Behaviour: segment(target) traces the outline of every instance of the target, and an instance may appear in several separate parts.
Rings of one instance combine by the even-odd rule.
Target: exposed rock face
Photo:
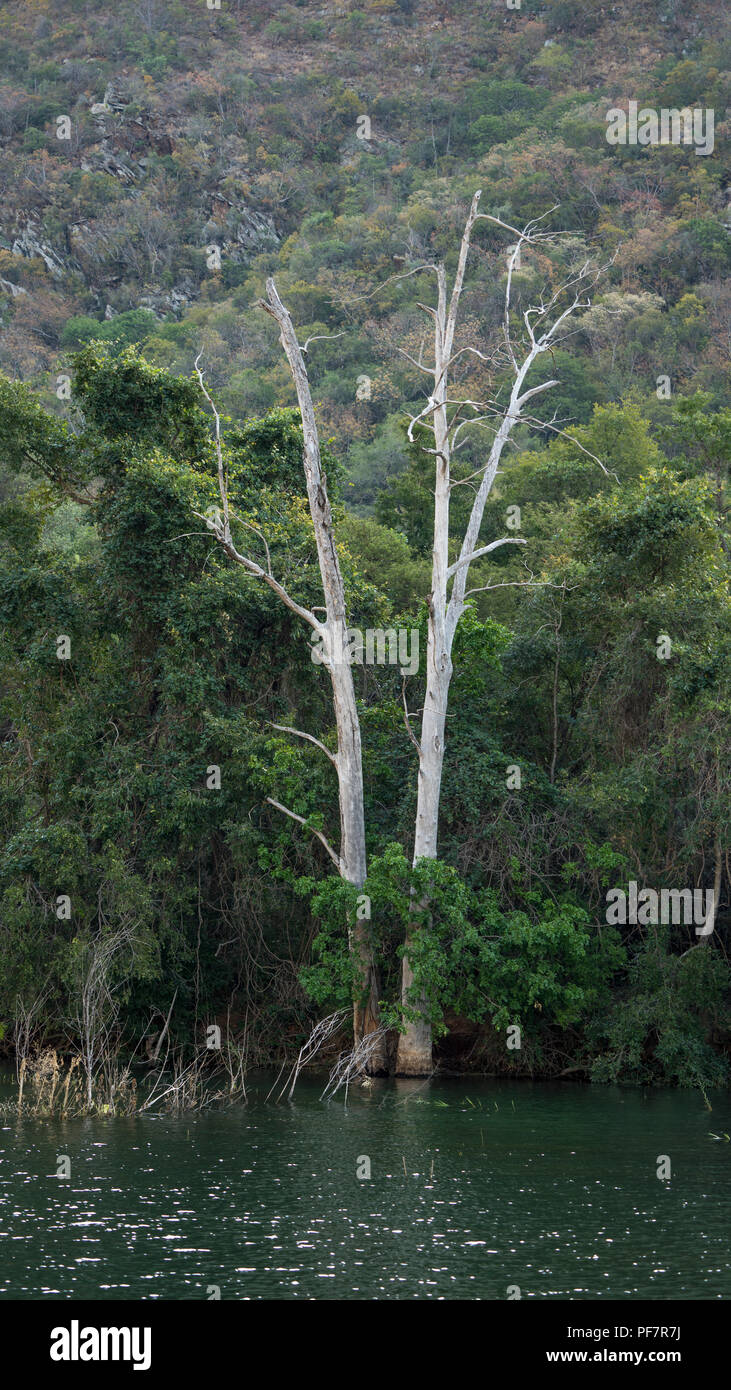
[[[29,219],[12,241],[11,249],[13,254],[29,258],[41,258],[49,272],[56,278],[61,278],[65,272],[64,263],[56,251],[47,243],[41,240],[38,224]]]
[[[226,198],[226,201],[233,211],[228,215],[224,224],[211,219],[204,225],[203,232],[208,242],[219,246],[222,256],[238,263],[246,263],[253,257],[278,247],[281,241],[271,217],[252,208],[234,204]],[[216,195],[217,200],[222,201],[220,195]]]
[[[0,291],[9,294],[14,299],[19,296],[28,295],[26,289],[0,276]]]
[[[139,155],[152,149],[161,155],[171,155],[175,148],[175,111],[171,112],[164,118],[147,109],[140,109],[139,104],[132,106],[133,95],[121,81],[108,84],[103,100],[92,103],[89,108],[90,115],[94,117],[100,145],[88,156],[88,163],[82,165],[86,170],[101,169],[126,183],[137,181],[138,173],[136,166],[145,164]]]
[[[107,87],[104,97],[104,104],[109,110],[114,111],[121,112],[130,101],[130,97],[124,88],[123,84],[111,82]]]
[[[81,275],[104,313],[111,288],[130,275],[142,293],[137,302],[160,316],[178,316],[199,297],[199,284],[184,272],[171,288],[158,286],[142,259],[134,253],[134,215],[120,215],[120,228],[115,228],[113,216],[104,214],[67,225],[55,245],[46,237],[37,214],[19,209],[3,243],[14,255],[40,259],[54,280]],[[120,183],[134,203],[144,194],[149,169],[157,156],[170,156],[176,149],[179,113],[168,111],[164,117],[139,105],[139,93],[125,87],[124,80],[108,84],[102,100],[81,97],[94,122],[93,144],[85,146],[78,165],[85,173],[105,173]],[[256,256],[277,250],[282,240],[271,214],[247,202],[249,170],[235,164],[195,193],[197,232],[193,234],[201,249],[214,243],[219,249],[222,261],[247,266]],[[0,290],[15,299],[26,291],[7,281]]]
[[[137,179],[137,173],[127,164],[122,162],[115,153],[108,139],[104,138],[100,142],[98,155],[95,156],[94,162],[87,160],[81,160],[81,168],[87,172],[99,171],[100,169],[118,179],[124,184],[134,184]]]
[[[68,242],[78,257],[78,263],[85,265],[104,265],[110,257],[111,249],[110,238],[96,227],[92,227],[89,223],[75,223],[68,226]]]
[[[236,243],[243,251],[256,254],[268,249],[275,249],[279,244],[280,239],[276,231],[273,220],[269,215],[244,207],[241,211],[241,220],[238,225],[236,233]]]
[[[90,113],[95,116],[102,116],[114,113],[121,113],[129,103],[131,99],[123,84],[111,82],[107,87],[102,101],[91,104]]]
[[[163,291],[151,291],[139,297],[139,307],[150,310],[159,316],[169,313],[180,314],[186,306],[196,298],[195,286],[189,281],[182,281],[179,286],[167,292]]]

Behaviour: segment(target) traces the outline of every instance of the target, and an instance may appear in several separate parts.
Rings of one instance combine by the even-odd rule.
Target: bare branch
[[[476,550],[465,556],[461,556],[458,560],[447,569],[447,578],[452,577],[460,568],[485,555],[505,544],[527,544],[525,538],[511,537],[496,540]]]
[[[578,449],[598,464],[605,476],[611,476],[619,483],[619,476],[612,470],[608,470],[599,457],[594,454],[584,446],[573,435],[550,422],[541,421],[529,416],[522,416],[524,421],[542,429],[546,429],[567,439]]]
[[[310,610],[305,608],[292,598],[284,588],[275,578],[249,557],[242,555],[236,548],[232,540],[226,540],[221,529],[216,527],[202,513],[194,512],[201,520],[205,521],[229,557],[242,566],[251,574],[264,581],[290,610],[305,621],[321,636],[324,631],[324,627]]]
[[[558,585],[545,581],[522,580],[518,581],[502,581],[496,584],[489,584],[477,587],[467,590],[464,596],[466,598],[473,595],[504,587],[549,587],[559,589],[564,588],[564,585]]]
[[[280,725],[271,721],[267,721],[271,727],[284,733],[290,733],[313,744],[323,752],[337,769],[338,765],[337,757],[317,738],[307,732],[301,731],[291,726]]]
[[[159,1036],[151,1058],[152,1064],[156,1063],[164,1040],[168,1030],[172,1014],[178,991],[176,987],[170,1006],[164,1026]]]
[[[443,370],[447,369],[451,356],[458,311],[463,285],[472,231],[478,214],[478,208],[482,190],[477,190],[474,194],[463,234],[456,273],[453,285],[441,354],[444,365]]]
[[[78,492],[74,489],[70,487],[64,486],[63,490],[68,498],[80,505],[87,506],[94,505],[96,498],[92,496],[91,497]]]
[[[215,442],[217,462],[219,489],[223,506],[224,520],[224,541],[230,541],[229,505],[227,479],[224,468],[222,453],[220,421],[219,413],[212,398],[206,388],[202,372],[199,366],[202,353],[199,353],[195,360],[194,367],[198,378],[201,391],[212,410],[215,422]]]
[[[265,536],[262,530],[238,515],[235,511],[232,514],[241,525],[250,530],[260,538],[265,548],[267,560],[267,575],[272,576],[271,557],[268,544]]]
[[[407,436],[410,442],[413,442],[413,431],[414,427],[432,413],[439,408],[439,402],[430,396],[426,406],[417,416],[411,418],[407,432]]]
[[[453,353],[446,364],[447,369],[464,354],[467,353],[473,354],[483,362],[491,366],[494,356],[491,358],[472,346],[466,346]]]
[[[426,366],[422,363],[416,360],[413,356],[397,345],[396,350],[410,362],[414,367],[432,376],[435,368]]]
[[[516,405],[519,412],[522,410],[522,406],[533,396],[553,387],[561,383],[556,379],[552,379],[524,391],[517,401]]]
[[[372,298],[389,284],[393,282],[408,278],[424,270],[431,270],[437,272],[438,268],[436,264],[430,263],[423,263],[405,272],[401,272],[389,277],[378,285],[374,290],[365,295],[357,296],[348,302],[352,304],[358,303]]]
[[[301,348],[302,353],[307,353],[308,348],[310,343],[314,341],[325,340],[334,340],[346,335],[344,330],[339,333],[335,334],[312,335],[307,339],[305,343]]]
[[[271,797],[267,797],[266,801],[284,814],[291,818],[304,827],[305,827],[320,840],[339,872],[341,868],[340,857],[335,851],[321,832],[310,825],[305,818],[292,811]]]

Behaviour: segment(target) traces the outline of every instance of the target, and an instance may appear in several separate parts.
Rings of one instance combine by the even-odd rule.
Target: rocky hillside
[[[365,301],[361,299],[406,259],[449,251],[470,193],[481,185],[486,207],[516,224],[561,205],[546,225],[570,228],[581,246],[609,261],[604,300],[577,339],[568,389],[568,418],[581,420],[594,402],[637,392],[653,399],[659,374],[669,375],[674,390],[721,392],[729,361],[728,192],[723,160],[729,39],[721,0],[646,0],[633,4],[578,0],[524,0],[517,9],[500,0],[359,0],[286,4],[270,0],[140,0],[8,0],[0,13],[0,369],[45,388],[51,401],[65,354],[92,338],[142,343],[149,359],[184,373],[202,348],[210,379],[232,414],[245,415],[289,399],[289,387],[272,334],[254,305],[265,275],[275,272],[297,319],[308,332],[340,332],[337,343],[320,343],[312,365],[324,419],[348,457],[355,505],[369,506],[375,485],[404,463],[398,421],[401,403],[419,390],[393,349],[412,331],[413,283]],[[606,112],[633,100],[657,108],[702,107],[715,113],[715,148],[708,156],[687,145],[608,145]],[[472,316],[488,339],[499,317],[494,257],[501,245],[487,238],[473,268]],[[355,383],[366,376],[366,399]]]

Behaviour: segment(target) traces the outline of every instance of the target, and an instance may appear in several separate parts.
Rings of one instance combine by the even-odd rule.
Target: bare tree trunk
[[[435,502],[432,562],[432,585],[428,608],[426,689],[420,740],[416,819],[413,863],[422,858],[437,859],[438,826],[448,695],[452,671],[451,646],[447,631],[447,594],[449,503],[450,481],[447,409],[447,376],[443,357],[446,322],[446,273],[440,265],[437,269],[438,303],[435,336],[435,377],[433,426],[435,439]],[[408,931],[402,966],[401,1001],[403,1009],[417,1009],[421,1016],[407,1021],[399,1037],[396,1069],[397,1075],[426,1075],[432,1071],[432,1033],[424,998],[413,992],[413,971],[408,954],[415,926]]]
[[[445,733],[448,693],[452,670],[451,657],[442,637],[442,624],[430,620],[427,645],[427,686],[420,744],[416,820],[413,861],[415,865],[419,859],[436,859],[438,848],[438,822],[442,774],[445,746]],[[409,949],[416,925],[408,930],[402,965],[401,999],[403,1008],[419,1009],[421,1017],[407,1021],[399,1037],[396,1069],[397,1075],[426,1075],[432,1071],[432,1034],[424,998],[414,993],[412,968],[409,958]],[[420,901],[418,908],[421,913],[429,904]]]
[[[326,611],[327,644],[338,745],[336,764],[338,779],[341,829],[339,872],[345,880],[361,890],[366,876],[366,854],[361,736],[351,665],[344,657],[347,650],[347,617],[344,586],[336,548],[326,479],[321,466],[318,432],[304,358],[290,316],[277,294],[273,279],[267,282],[267,301],[261,303],[277,322],[297,393],[304,438],[304,465],[310,510],[314,526]],[[357,959],[360,990],[354,1002],[354,1036],[356,1045],[380,1027],[378,982],[367,920],[356,920],[349,928],[350,945]],[[381,1042],[375,1049],[369,1066],[372,1071],[386,1070],[385,1044]]]
[[[338,776],[341,831],[339,872],[343,878],[360,890],[363,886],[367,872],[361,737],[351,668],[349,664],[332,660],[330,669],[333,691],[333,702],[338,738],[337,771]],[[360,988],[354,1000],[353,1028],[355,1047],[372,1033],[380,1029],[379,982],[371,944],[369,921],[357,919],[348,926],[350,947],[357,960]],[[377,1073],[387,1070],[385,1039],[375,1044],[369,1063],[370,1072]],[[344,611],[337,616],[337,626],[345,645],[347,620]],[[338,559],[333,549],[335,565]]]
[[[431,591],[429,601],[426,685],[419,751],[419,765],[414,860],[436,859],[438,851],[438,822],[454,635],[471,593],[466,587],[471,562],[508,543],[526,543],[518,537],[505,537],[480,547],[478,543],[486,503],[506,444],[529,399],[557,384],[554,380],[524,390],[525,380],[536,358],[557,344],[556,332],[575,309],[586,306],[578,290],[593,273],[587,264],[546,301],[523,314],[525,337],[520,357],[511,337],[511,292],[514,270],[519,266],[521,249],[550,234],[535,234],[535,222],[520,232],[496,218],[478,212],[480,192],[473,199],[462,239],[456,273],[448,301],[446,269],[442,264],[420,267],[434,272],[437,280],[437,307],[419,306],[434,318],[434,364],[413,363],[432,377],[433,385],[426,408],[411,420],[409,438],[417,424],[427,427],[434,435],[435,501]],[[484,219],[508,230],[518,238],[509,259],[504,314],[506,352],[513,371],[513,385],[507,406],[452,400],[448,384],[450,365],[465,351],[485,360],[484,355],[471,346],[453,354],[454,338],[472,232],[477,221]],[[486,463],[478,470],[475,497],[457,560],[449,564],[449,524],[452,455],[460,428],[487,420],[495,422],[494,437]],[[429,1075],[432,1070],[432,1034],[425,1000],[415,990],[409,951],[416,925],[408,931],[402,969],[401,1008],[419,1011],[420,1018],[406,1023],[399,1039],[396,1072],[401,1075]],[[570,288],[576,291],[566,308],[549,318],[561,294]],[[463,406],[476,413],[457,423]],[[422,917],[428,903],[417,904]]]
[[[320,661],[329,668],[333,695],[333,707],[338,743],[335,756],[318,739],[294,729],[288,731],[317,745],[330,759],[337,771],[340,818],[340,848],[338,853],[318,834],[343,879],[361,890],[366,876],[366,853],[361,735],[351,666],[347,656],[348,647],[345,591],[336,548],[326,475],[322,469],[318,431],[304,357],[290,315],[278,295],[273,279],[267,280],[267,298],[259,304],[276,321],[296,389],[304,439],[303,461],[309,505],[314,530],[326,612],[325,622],[295,602],[273,578],[268,557],[266,570],[237,551],[231,537],[228,496],[220,442],[220,421],[209,395],[205,393],[216,415],[216,438],[223,516],[213,528],[226,553],[268,584],[288,607],[309,624],[321,639],[324,654]],[[348,923],[349,945],[355,961],[358,980],[354,999],[353,1022],[356,1046],[380,1028],[379,988],[368,919]],[[369,1069],[376,1074],[387,1069],[385,1040],[381,1034],[371,1051]],[[302,824],[304,819],[269,797],[272,805]]]
[[[422,264],[404,273],[408,276],[426,270],[436,273],[438,296],[437,308],[420,305],[434,320],[434,365],[404,355],[433,381],[426,407],[410,421],[409,438],[418,424],[434,433],[435,507],[431,591],[429,601],[426,686],[419,749],[419,773],[413,862],[437,858],[438,822],[454,634],[471,595],[495,586],[466,589],[470,564],[504,544],[526,544],[520,537],[505,537],[480,546],[479,537],[485,507],[507,441],[519,419],[564,434],[553,422],[536,421],[524,412],[528,401],[558,383],[554,379],[526,389],[525,380],[537,359],[563,342],[560,330],[574,311],[590,306],[581,294],[602,272],[588,260],[553,291],[546,289],[538,304],[523,312],[520,344],[513,337],[511,290],[521,251],[562,234],[537,231],[540,217],[520,231],[492,215],[478,213],[480,191],[472,199],[450,296],[444,265]],[[216,417],[216,439],[223,518],[209,525],[230,557],[270,586],[280,599],[315,631],[329,657],[338,745],[336,757],[314,736],[295,729],[286,730],[319,746],[337,769],[341,827],[341,852],[336,853],[319,830],[315,831],[344,879],[361,889],[366,873],[364,806],[360,731],[350,664],[344,657],[347,647],[347,624],[343,583],[336,552],[326,480],[321,467],[319,439],[304,358],[289,315],[270,278],[262,307],[276,320],[297,392],[304,437],[303,461],[325,600],[326,622],[295,601],[273,577],[267,552],[266,568],[238,552],[231,538],[227,490],[221,450],[219,415],[199,379]],[[486,356],[471,345],[452,351],[472,232],[478,219],[488,221],[517,237],[508,261],[504,311],[504,354],[512,369],[513,383],[509,403],[451,399],[448,385],[450,367],[465,352],[487,362]],[[449,522],[452,456],[460,430],[487,422],[495,428],[488,458],[475,472],[475,496],[457,559],[449,563]],[[422,1076],[432,1071],[431,1027],[424,999],[416,992],[409,953],[417,923],[412,919],[403,960],[401,998],[404,1009],[418,1014],[399,1036],[397,1073]],[[378,985],[368,924],[357,920],[349,925],[349,938],[363,988],[353,1006],[356,1045],[378,1029]],[[385,1049],[382,1041],[374,1047],[371,1070],[385,1070]],[[304,818],[269,798],[274,806],[304,826]],[[603,468],[602,462],[575,440],[574,444]],[[417,904],[421,916],[428,903]],[[459,419],[464,408],[473,414]]]

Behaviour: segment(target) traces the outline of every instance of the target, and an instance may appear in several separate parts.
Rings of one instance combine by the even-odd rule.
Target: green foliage
[[[729,795],[728,411],[719,408],[725,385],[723,273],[728,267],[722,147],[700,160],[690,146],[609,147],[605,141],[606,51],[614,52],[617,90],[634,90],[647,15],[594,0],[524,0],[520,24],[493,8],[451,4],[424,47],[420,9],[408,0],[376,0],[324,24],[303,5],[206,7],[55,0],[51,33],[35,5],[3,7],[3,225],[15,229],[0,250],[3,301],[0,361],[10,377],[38,381],[39,393],[0,377],[0,603],[2,607],[0,1013],[37,998],[48,1037],[65,1029],[90,952],[118,917],[134,923],[134,948],[118,961],[124,1025],[136,1040],[175,1002],[174,1038],[190,1041],[202,1016],[239,1014],[267,1059],[307,1029],[314,1007],[348,1006],[354,982],[346,925],[358,910],[354,894],[326,869],[314,827],[336,845],[339,825],[333,770],[319,749],[270,729],[273,722],[313,731],[334,749],[327,676],[310,663],[307,633],[251,578],[227,563],[193,513],[218,500],[211,417],[192,371],[198,352],[220,409],[238,545],[265,559],[297,598],[322,602],[290,381],[275,334],[256,304],[270,273],[293,311],[313,384],[352,620],[418,623],[423,654],[433,520],[431,455],[404,440],[404,410],[423,407],[423,303],[433,304],[431,273],[400,275],[442,256],[453,269],[466,206],[479,185],[484,207],[513,227],[553,209],[542,228],[574,230],[566,255],[543,242],[514,279],[515,319],[586,254],[607,265],[595,304],[573,322],[577,331],[528,381],[559,379],[534,412],[569,432],[521,428],[489,501],[481,541],[504,535],[506,506],[520,505],[525,548],[507,547],[474,566],[472,603],[456,637],[437,863],[410,869],[416,772],[402,701],[417,726],[424,684],[385,667],[356,672],[364,742],[373,938],[389,1017],[399,1022],[400,949],[411,927],[419,984],[438,1029],[460,1009],[489,1028],[520,1020],[544,1075],[577,1065],[607,1079],[718,1082],[729,1037],[727,984]],[[481,347],[489,361],[460,356],[451,384],[470,399],[506,398],[500,347],[507,233],[481,222],[469,257],[459,343]],[[682,5],[665,0],[640,105],[724,107],[725,55],[707,6],[689,42]],[[721,865],[720,910],[713,939],[699,949],[688,931],[606,933],[603,895],[619,881],[710,886]],[[489,432],[459,453],[450,542],[453,556]],[[52,395],[65,350],[79,347],[71,405]],[[265,803],[279,797],[307,820],[297,828]],[[88,106],[111,86],[115,109],[97,121]],[[222,272],[211,275],[204,248],[211,238],[222,247]],[[69,891],[75,908],[70,923],[55,916],[56,895]],[[73,141],[54,139],[58,112],[71,113]],[[71,634],[72,660],[56,659],[56,634]],[[221,790],[205,787],[207,765],[222,766]],[[672,638],[670,661],[657,660],[659,633]],[[355,131],[361,112],[374,122],[370,142]],[[669,401],[655,395],[660,373],[673,383]],[[310,901],[319,927],[312,961]]]
[[[42,476],[54,483],[79,484],[85,479],[86,471],[67,423],[49,414],[28,387],[0,376],[0,447],[5,468],[14,473],[27,473],[36,478]]]
[[[191,1045],[199,1009],[215,1010],[235,986],[242,950],[255,965],[246,999],[257,1020],[257,1047],[275,1047],[282,1028],[307,1015],[293,965],[281,967],[294,983],[274,1005],[266,996],[272,960],[287,960],[287,922],[303,927],[301,910],[282,885],[259,867],[259,852],[268,838],[278,847],[280,871],[292,854],[292,836],[263,812],[256,769],[264,759],[264,722],[288,717],[290,688],[309,689],[310,714],[317,724],[323,708],[305,640],[293,643],[287,613],[212,552],[202,525],[193,515],[219,496],[211,470],[210,429],[196,390],[128,353],[113,359],[89,347],[80,358],[77,381],[85,428],[78,434],[43,410],[28,390],[0,381],[5,410],[0,417],[21,484],[0,509],[3,686],[0,706],[5,736],[0,772],[0,892],[4,967],[0,975],[0,1008],[5,1018],[33,1005],[39,1033],[53,1036],[75,1016],[81,979],[106,931],[127,922],[132,935],[116,960],[113,983],[127,1035],[137,1041],[158,1012],[165,1016],[177,989],[172,1035]],[[287,413],[251,432],[263,459],[301,458],[301,443]],[[245,901],[272,923],[262,940],[237,912],[233,939],[228,918],[231,901]],[[79,472],[94,481],[86,508],[60,500]],[[220,792],[206,789],[206,771],[212,763],[225,769]],[[71,636],[70,660],[56,657],[57,633]],[[294,854],[300,870],[313,865],[308,843]],[[55,912],[59,893],[71,898],[71,918]],[[293,515],[287,543],[309,529]],[[251,507],[256,469],[246,481]],[[29,469],[47,481],[28,484]]]
[[[201,405],[200,389],[195,381],[172,377],[167,371],[153,367],[130,346],[115,358],[103,347],[91,344],[73,358],[75,396],[83,412],[88,426],[109,440],[124,439],[146,446],[166,447],[179,458],[199,460],[210,454],[210,433],[208,421]]]
[[[38,1028],[51,1032],[68,1016],[110,921],[130,923],[131,937],[115,962],[114,985],[126,1024],[138,1030],[178,992],[174,1033],[190,1036],[202,999],[213,1012],[240,989],[240,960],[254,960],[242,996],[269,1048],[287,1019],[301,1027],[309,1009],[347,1008],[360,979],[347,939],[357,922],[369,935],[381,974],[383,1017],[395,1027],[425,1010],[438,1037],[457,1013],[494,1032],[519,1024],[532,1065],[555,1071],[569,1051],[596,1079],[667,1080],[706,1087],[721,1082],[727,1021],[727,968],[714,943],[692,950],[684,935],[624,937],[603,925],[605,893],[639,861],[644,878],[663,884],[668,845],[684,879],[693,883],[728,837],[729,790],[723,743],[729,708],[727,575],[713,481],[727,445],[725,416],[713,416],[706,398],[674,406],[685,451],[675,465],[662,458],[637,407],[600,406],[576,435],[609,469],[577,462],[568,440],[520,459],[510,478],[545,556],[546,584],[515,595],[509,624],[468,610],[458,628],[442,802],[440,861],[408,862],[415,785],[397,672],[385,667],[362,691],[371,915],[363,924],[358,890],[323,872],[313,829],[338,837],[331,772],[317,750],[269,729],[265,720],[328,731],[328,692],[302,634],[284,610],[212,551],[190,518],[218,500],[210,428],[195,384],[152,367],[131,348],[114,357],[97,344],[76,358],[78,433],[43,409],[28,389],[1,381],[5,454],[15,467],[0,512],[7,752],[0,787],[3,976],[0,1015],[38,1000]],[[246,546],[246,522],[267,533],[273,566],[307,602],[317,602],[319,579],[304,493],[301,429],[289,408],[224,428],[224,456]],[[424,647],[428,565],[399,530],[347,514],[340,521],[341,558],[355,617],[365,624],[411,610]],[[402,486],[412,528],[428,467],[417,441]],[[305,817],[303,832],[263,808],[270,794]],[[290,950],[296,940],[275,1005],[267,1000],[273,962]],[[407,937],[415,985],[404,1007],[400,997],[401,961]],[[665,628],[674,636],[668,667],[656,661],[655,638]],[[72,634],[72,660],[59,663],[53,647],[58,631]],[[208,765],[225,770],[220,792],[205,790]],[[62,500],[94,479],[87,507]],[[71,920],[55,914],[58,893],[72,898]],[[338,464],[326,449],[325,463],[337,492]],[[307,949],[310,912],[318,927]],[[416,676],[408,705],[419,706]],[[506,774],[520,768],[519,790]]]
[[[66,347],[76,347],[92,340],[113,343],[121,350],[127,347],[143,342],[157,327],[157,319],[150,311],[142,309],[124,311],[110,320],[100,322],[87,316],[79,316],[70,318],[64,327],[61,337],[61,346]]]
[[[605,928],[600,934],[592,930],[588,914],[567,893],[558,901],[531,892],[525,911],[502,910],[495,892],[470,889],[451,865],[422,859],[411,869],[399,844],[392,844],[372,860],[363,892],[370,898],[372,919],[379,927],[374,935],[386,980],[398,981],[393,959],[402,956],[407,932],[414,982],[405,1009],[394,995],[382,999],[383,1017],[397,1027],[406,1020],[427,1016],[437,1034],[445,1032],[445,1013],[451,1010],[477,1022],[487,1018],[495,1029],[515,1024],[532,1031],[537,1023],[564,1027],[581,1019],[607,998],[609,982],[625,958],[616,932]],[[321,924],[312,946],[318,962],[303,973],[303,981],[319,1002],[344,1000],[353,984],[353,968],[342,934],[343,919],[355,920],[356,890],[332,880],[313,894],[311,909]]]
[[[247,420],[244,424],[227,430],[225,436],[226,444],[238,464],[237,477],[240,486],[246,489],[259,489],[271,488],[295,496],[306,496],[306,485],[302,461],[303,451],[302,429],[297,410],[291,409],[270,410],[263,418]],[[322,462],[328,484],[328,491],[335,500],[338,494],[339,466],[331,451],[324,447],[322,451]]]
[[[724,1085],[728,1078],[728,1063],[709,1045],[708,1036],[719,1028],[728,983],[721,958],[702,943],[680,956],[668,954],[667,943],[658,937],[648,940],[630,966],[628,984],[607,1013],[590,1028],[590,1037],[603,1048],[591,1067],[594,1080],[645,1084],[667,1078],[681,1085],[708,1088]]]
[[[414,558],[405,536],[370,519],[347,515],[340,529],[340,535],[347,546],[358,570],[369,583],[381,589],[388,595],[392,612],[399,614],[416,610],[428,592],[431,578],[430,568],[424,560]]]

